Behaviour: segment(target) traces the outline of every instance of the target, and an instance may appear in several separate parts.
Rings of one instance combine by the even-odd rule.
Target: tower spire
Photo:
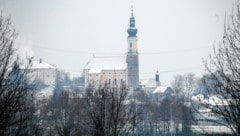
[[[133,16],[133,5],[131,5],[131,16]]]

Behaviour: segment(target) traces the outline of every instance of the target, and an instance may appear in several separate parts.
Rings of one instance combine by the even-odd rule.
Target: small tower
[[[129,22],[129,27],[127,31],[128,33],[127,43],[128,47],[127,58],[127,63],[128,81],[128,85],[131,91],[138,89],[136,88],[139,88],[139,61],[137,45],[137,39],[138,41],[136,34],[137,34],[137,30],[135,26],[135,19],[133,15],[133,7],[131,10],[131,16]]]
[[[155,77],[156,87],[161,85],[160,81],[159,72],[157,71],[155,75]]]

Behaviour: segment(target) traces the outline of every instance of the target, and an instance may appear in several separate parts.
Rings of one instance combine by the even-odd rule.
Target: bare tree
[[[173,97],[174,99],[172,103],[174,108],[173,111],[174,123],[178,124],[179,120],[181,120],[182,126],[182,131],[186,134],[190,134],[191,132],[191,127],[193,120],[193,115],[190,98],[196,90],[197,89],[198,81],[199,79],[192,73],[187,73],[183,75],[177,75],[172,82],[172,86],[175,91],[175,96]],[[177,128],[176,131],[178,131]]]
[[[135,131],[134,130],[134,135],[152,135],[158,133],[159,133],[159,129],[160,123],[158,122],[160,118],[158,117],[160,116],[159,111],[159,105],[154,101],[151,98],[145,91],[141,90],[137,90],[132,93],[130,97],[130,104],[133,109],[135,109],[135,112],[138,113],[138,117],[137,118],[134,122],[135,127],[133,127]]]
[[[128,135],[135,125],[135,121],[138,115],[135,111],[135,109],[130,107],[129,106],[127,99],[128,95],[128,91],[124,86],[120,88],[114,87],[110,87],[110,85],[107,85],[103,87],[96,90],[92,89],[87,89],[86,96],[86,108],[90,121],[91,119],[92,128],[91,126],[92,135],[103,136],[110,136]]]
[[[238,0],[235,7],[237,7],[233,11],[232,15],[230,16],[229,23],[225,23],[224,28],[224,35],[222,40],[219,44],[218,48],[214,47],[214,51],[213,55],[210,55],[210,61],[205,63],[206,68],[209,73],[209,77],[204,79],[203,81],[207,89],[209,94],[214,94],[217,99],[213,100],[214,107],[210,106],[213,104],[204,105],[211,109],[214,114],[218,116],[224,120],[223,124],[231,129],[234,135],[240,135],[240,8],[240,4]]]
[[[16,54],[14,47],[14,41],[17,35],[14,29],[12,28],[10,18],[4,18],[1,13],[0,18],[0,135],[8,135],[12,134],[17,135],[23,132],[23,128],[27,126],[27,120],[29,119],[28,114],[29,108],[27,105],[29,91],[31,88],[27,82],[26,76],[28,69],[20,69],[20,63],[19,59]]]
[[[171,83],[171,85],[176,94],[180,95],[180,93],[183,93],[185,89],[184,84],[184,79],[183,75],[176,75]]]
[[[190,97],[196,89],[198,84],[198,78],[194,75],[196,74],[191,73],[187,73],[182,75],[177,75],[175,76],[173,81],[171,83],[172,87],[176,94],[185,97],[186,101],[190,102]]]
[[[48,128],[48,132],[44,132],[46,133],[44,134],[51,135],[68,136],[77,135],[83,135],[84,133],[85,126],[83,126],[83,119],[85,114],[82,113],[84,112],[83,105],[83,100],[85,99],[80,98],[74,91],[68,92],[69,91],[64,91],[56,98],[57,97],[52,97],[49,101],[48,105],[45,106],[43,112],[44,110],[44,116],[45,128]]]

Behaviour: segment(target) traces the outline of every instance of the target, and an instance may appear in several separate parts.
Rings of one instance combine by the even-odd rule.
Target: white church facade
[[[83,76],[85,81],[84,86],[85,84],[85,88],[90,86],[92,87],[96,87],[96,88],[109,84],[118,87],[122,87],[120,86],[125,85],[131,90],[135,90],[139,88],[139,62],[138,49],[138,45],[137,43],[138,39],[136,35],[137,33],[137,29],[135,26],[135,18],[133,15],[133,9],[132,11],[129,22],[129,27],[127,31],[128,32],[127,43],[127,55],[125,56],[111,56],[97,57],[93,57],[87,64],[84,68],[83,72]]]
[[[126,71],[127,66],[126,61],[126,57],[122,56],[105,56],[103,57],[93,57],[91,61],[86,65],[83,72],[84,76],[85,83],[85,87],[90,86],[98,87],[103,86],[106,84],[115,84],[115,85],[120,87],[122,84],[127,82],[127,69]]]

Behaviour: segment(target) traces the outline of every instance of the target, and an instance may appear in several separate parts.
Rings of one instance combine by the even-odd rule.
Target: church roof
[[[170,87],[166,86],[159,86],[152,92],[153,94],[160,93],[164,93],[168,90],[166,89],[170,89]]]
[[[88,68],[89,72],[90,73],[99,73],[103,70],[126,70],[127,67],[126,58],[125,56],[103,56],[99,57],[93,57],[87,64],[84,69],[87,70]]]

